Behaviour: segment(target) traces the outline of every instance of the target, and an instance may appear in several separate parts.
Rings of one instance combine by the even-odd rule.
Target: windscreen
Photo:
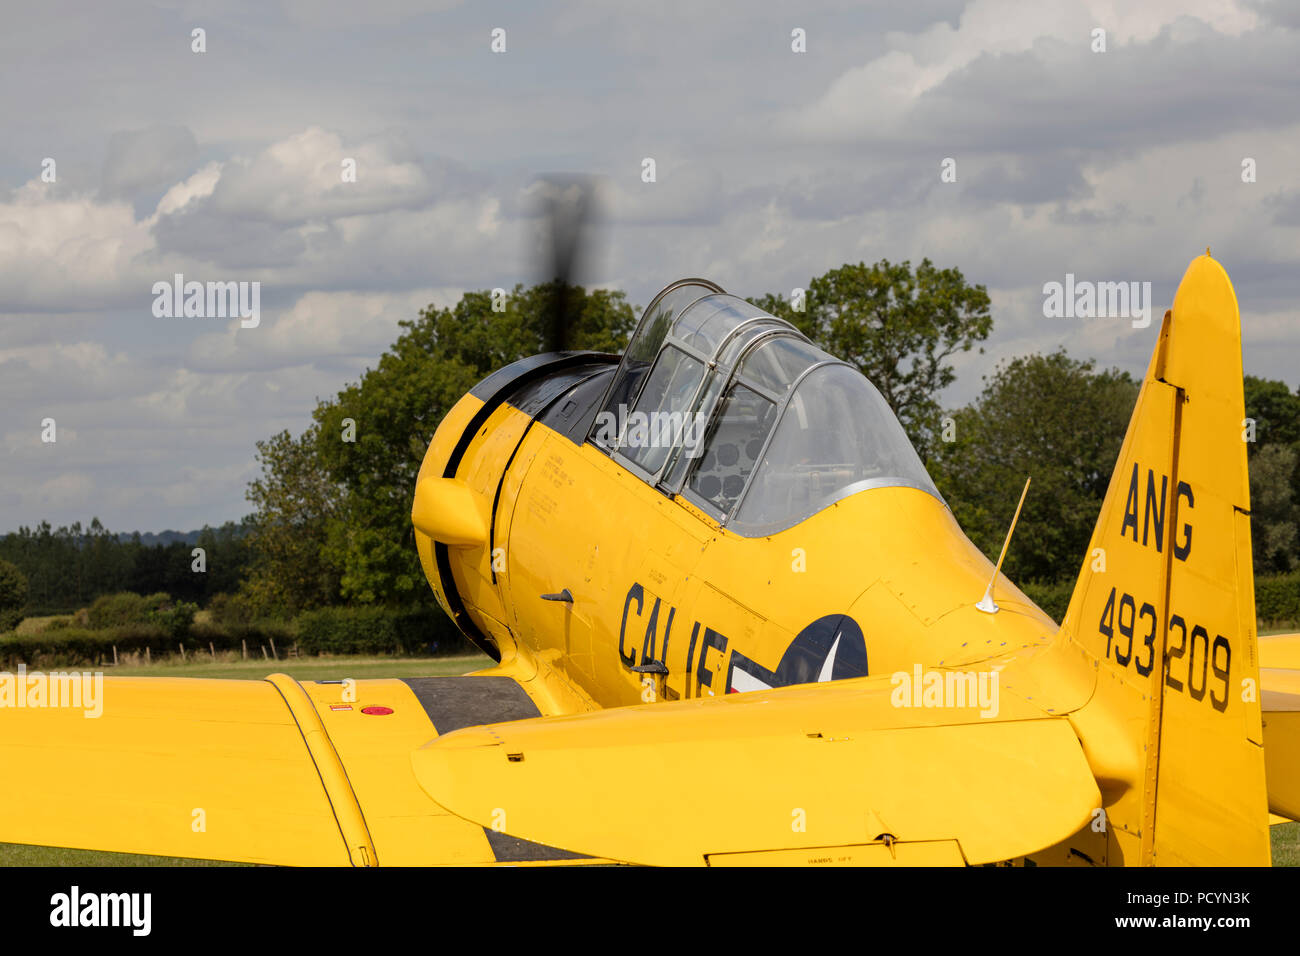
[[[605,404],[605,410],[618,417],[621,408],[625,411],[631,406],[670,329],[685,307],[700,297],[711,294],[713,290],[698,283],[687,283],[664,293],[650,308],[644,316],[624,355]]]
[[[638,399],[635,411],[638,415],[631,416],[620,440],[619,451],[652,475],[656,475],[663,465],[670,450],[680,441],[690,403],[704,375],[704,365],[671,345],[663,350]]]

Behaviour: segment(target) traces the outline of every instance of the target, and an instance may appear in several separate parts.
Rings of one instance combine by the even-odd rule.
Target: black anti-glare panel
[[[576,444],[583,444],[594,422],[599,402],[607,387],[610,378],[614,373],[616,366],[610,365],[598,369],[570,388],[568,392],[555,401],[537,418],[538,422],[567,437]]]

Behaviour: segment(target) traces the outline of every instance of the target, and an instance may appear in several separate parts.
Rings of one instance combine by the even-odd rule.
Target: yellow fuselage
[[[558,713],[720,694],[739,689],[729,679],[737,654],[773,672],[803,628],[829,615],[848,615],[863,632],[869,675],[909,672],[916,666],[959,666],[1048,642],[1057,626],[1003,576],[995,588],[1000,611],[991,615],[975,609],[994,568],[964,534],[946,506],[932,494],[906,487],[872,489],[842,499],[788,530],[765,537],[744,537],[725,528],[680,496],[669,497],[634,475],[589,441],[580,445],[505,402],[496,407],[470,443],[456,472],[471,492],[457,506],[475,508],[488,540],[447,548],[453,586],[474,626],[496,646],[503,669]],[[420,477],[442,474],[452,447],[484,403],[469,394],[451,411],[430,447]],[[429,536],[416,533],[422,562],[444,608],[450,604]],[[663,663],[667,674],[633,670],[654,660]],[[566,589],[573,603],[541,599]]]

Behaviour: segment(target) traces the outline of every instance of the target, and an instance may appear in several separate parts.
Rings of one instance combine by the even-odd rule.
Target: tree
[[[341,570],[325,548],[331,523],[338,518],[343,491],[324,470],[317,456],[316,428],[310,428],[295,440],[287,430],[257,444],[257,459],[262,469],[262,476],[250,483],[246,496],[257,510],[247,521],[249,528],[248,544],[255,555],[244,586],[247,594],[263,612],[290,613],[334,602],[338,599]]]
[[[401,322],[402,334],[371,370],[314,409],[315,424],[296,441],[285,432],[262,447],[263,476],[250,487],[249,497],[256,507],[251,543],[259,557],[259,573],[290,585],[267,582],[248,585],[279,594],[291,608],[311,607],[344,599],[361,603],[400,604],[432,600],[415,551],[410,512],[416,478],[433,433],[451,407],[483,377],[516,360],[543,351],[547,308],[558,286],[550,283],[525,289],[517,284],[495,311],[490,291],[467,292],[452,309],[427,307],[417,319]],[[566,287],[564,293],[572,323],[570,347],[619,352],[635,324],[635,313],[621,292]],[[305,580],[291,566],[305,564],[321,573],[314,583]]]
[[[1248,451],[1252,453],[1268,445],[1275,444],[1293,445],[1300,442],[1300,396],[1293,394],[1284,382],[1247,375],[1243,378],[1246,415],[1256,422],[1256,441],[1248,446]]]
[[[1272,443],[1260,448],[1254,455],[1249,467],[1252,548],[1255,573],[1287,572],[1294,566],[1297,542],[1297,511],[1293,491],[1298,457],[1295,444]]]
[[[954,442],[939,442],[930,463],[931,474],[969,538],[988,555],[997,556],[1026,477],[1034,479],[1003,569],[1012,579],[1053,581],[1073,577],[1078,571],[1099,513],[1137,395],[1138,385],[1127,373],[1114,369],[1094,373],[1094,362],[1070,359],[1063,349],[1049,355],[1027,355],[999,365],[974,403],[953,413]]]
[[[150,593],[164,591],[176,598],[197,602],[207,600],[217,592],[234,590],[246,571],[249,549],[242,526],[229,521],[219,529],[204,528],[197,543],[206,550],[208,573],[193,572],[192,545],[180,539],[144,547],[137,532],[128,539],[109,532],[96,516],[84,529],[80,522],[53,530],[45,521],[34,531],[26,526],[0,537],[0,559],[11,560],[28,579],[28,612],[34,614],[67,613],[90,604],[97,596],[127,591]]]
[[[1300,536],[1297,532],[1297,523],[1300,519],[1300,468],[1296,467],[1300,457],[1300,395],[1294,394],[1284,382],[1247,375],[1244,380],[1245,415],[1255,423],[1255,440],[1247,444],[1251,502],[1252,548],[1256,572],[1285,571],[1300,565]]]
[[[197,545],[205,550],[207,569],[205,573],[192,575],[202,581],[202,596],[206,600],[218,594],[228,594],[236,591],[247,569],[251,556],[251,548],[244,530],[240,524],[229,521],[215,529],[205,526],[201,531]],[[187,547],[186,560],[192,564],[192,549]]]
[[[982,285],[968,286],[958,268],[938,269],[925,258],[913,273],[909,260],[895,265],[884,259],[872,266],[846,264],[810,281],[804,313],[798,313],[782,295],[768,295],[752,301],[762,309],[792,322],[829,353],[857,366],[881,392],[924,459],[933,449],[942,413],[937,394],[956,379],[949,358],[986,339],[992,326],[987,292]]]
[[[11,630],[22,620],[24,608],[27,600],[28,588],[27,580],[17,566],[8,561],[0,560],[0,632]]]

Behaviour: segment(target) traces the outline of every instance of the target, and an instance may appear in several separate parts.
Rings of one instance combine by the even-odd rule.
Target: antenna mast
[[[999,573],[1025,500],[1031,480],[1028,476],[1009,529],[1005,538],[1000,555],[983,597],[975,606],[981,611],[991,614],[995,613],[1000,609],[993,599],[993,592],[994,584]]]

